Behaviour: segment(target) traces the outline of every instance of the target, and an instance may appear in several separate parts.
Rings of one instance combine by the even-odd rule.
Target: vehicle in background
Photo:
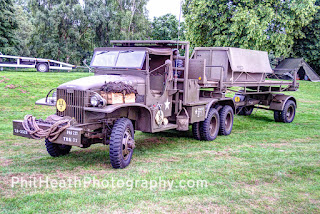
[[[50,69],[55,70],[65,70],[69,71],[77,67],[74,65],[54,60],[48,59],[25,57],[16,56],[4,55],[0,53],[0,66],[1,68],[5,67],[16,68],[35,68],[39,72],[48,72]]]

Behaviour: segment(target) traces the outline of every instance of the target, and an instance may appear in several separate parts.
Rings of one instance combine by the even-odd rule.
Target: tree
[[[35,28],[32,35],[31,46],[34,56],[55,59],[67,62],[67,63],[80,64],[86,51],[91,48],[86,37],[88,29],[87,19],[80,4],[77,0],[56,0],[48,1],[30,0],[29,6],[31,9]]]
[[[312,20],[312,16],[316,11],[314,4],[315,0],[267,0],[263,1],[251,0],[221,0],[217,1],[211,0],[206,1],[202,0],[185,0],[183,8],[185,18],[187,34],[187,38],[191,41],[194,46],[229,46],[269,51],[273,53],[276,57],[283,56],[288,56],[292,51],[294,40],[303,36],[302,29],[305,26]]]
[[[179,35],[179,39],[182,40],[184,39],[184,22],[180,23],[180,34],[179,31],[179,22],[175,16],[171,14],[167,14],[159,17],[155,17],[152,23],[152,28],[151,35],[152,39],[157,40],[177,40],[178,38],[178,33]]]
[[[319,7],[320,3],[320,0],[316,0],[316,6],[318,6],[317,11],[312,22],[308,25],[303,28],[302,31],[304,33],[304,37],[296,40],[295,43],[293,56],[296,57],[303,57],[319,75],[320,73],[320,20],[320,11]]]
[[[34,31],[34,27],[31,21],[31,16],[29,12],[20,4],[15,4],[15,16],[17,20],[18,26],[18,27],[15,31],[15,37],[20,42],[16,44],[15,47],[17,51],[17,55],[22,56],[30,56],[30,49],[29,49],[32,32]]]
[[[89,58],[95,47],[107,46],[110,45],[110,40],[115,39],[144,39],[148,36],[150,25],[146,16],[145,7],[147,0],[84,0],[82,5],[78,0],[30,0],[28,7],[31,11],[32,17],[32,22],[35,27],[32,36],[30,48],[35,56],[47,58],[51,58],[76,64],[81,64],[84,58]]]
[[[17,21],[15,17],[15,10],[13,4],[11,0],[0,0],[0,51],[4,54],[15,54],[16,52],[15,47],[14,47],[18,42],[16,38],[15,37],[15,31],[18,27],[18,25]]]
[[[146,9],[146,5],[148,0],[111,0],[111,8],[112,14],[111,12],[110,28],[115,33],[111,36],[114,38],[121,39],[129,39],[134,40],[141,39],[145,39],[149,36],[150,28],[150,24],[147,18]]]

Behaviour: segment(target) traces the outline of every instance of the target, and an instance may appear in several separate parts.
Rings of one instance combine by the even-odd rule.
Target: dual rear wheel
[[[217,109],[213,108],[210,109],[208,115],[204,121],[202,122],[197,122],[192,125],[192,129],[194,138],[198,140],[212,141],[215,140],[218,135],[218,134],[223,135],[227,135],[231,134],[232,128],[233,126],[234,112],[231,106],[227,105],[226,104],[218,113]]]

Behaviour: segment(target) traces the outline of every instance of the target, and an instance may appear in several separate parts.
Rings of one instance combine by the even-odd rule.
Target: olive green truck
[[[38,139],[44,138],[47,151],[51,156],[56,157],[68,154],[73,146],[87,148],[96,143],[101,143],[109,146],[110,161],[114,168],[124,168],[129,165],[135,147],[134,134],[136,130],[151,133],[169,130],[188,131],[191,124],[194,138],[198,140],[212,141],[219,135],[227,135],[231,134],[235,114],[250,115],[254,108],[258,108],[273,111],[275,122],[291,123],[294,119],[297,105],[295,97],[282,94],[286,91],[296,91],[299,86],[295,79],[291,81],[269,80],[265,77],[273,72],[270,66],[267,52],[235,48],[215,47],[195,48],[190,58],[189,53],[189,43],[173,41],[112,41],[113,47],[96,48],[90,66],[94,71],[95,75],[65,83],[50,91],[46,97],[35,103],[39,105],[56,106],[56,112],[44,120],[28,115],[22,120],[13,120],[13,134],[23,137]],[[233,98],[226,97],[227,90],[236,92]]]

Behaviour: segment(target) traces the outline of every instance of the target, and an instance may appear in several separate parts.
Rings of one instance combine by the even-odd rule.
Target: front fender
[[[144,105],[145,104],[135,103],[132,103],[128,104],[115,104],[106,106],[101,108],[95,107],[84,107],[84,110],[94,112],[104,113],[109,114],[114,112],[119,109],[123,108],[134,107],[140,107],[146,109],[151,115],[151,111],[148,106]]]
[[[85,107],[84,110],[87,111],[109,114],[110,117],[122,117],[126,117],[131,120],[135,121],[135,130],[137,130],[145,132],[152,132],[152,113],[149,107],[143,104],[136,103],[133,103],[129,104],[117,104],[106,106],[102,108],[90,107]],[[105,116],[108,118],[108,115]]]

